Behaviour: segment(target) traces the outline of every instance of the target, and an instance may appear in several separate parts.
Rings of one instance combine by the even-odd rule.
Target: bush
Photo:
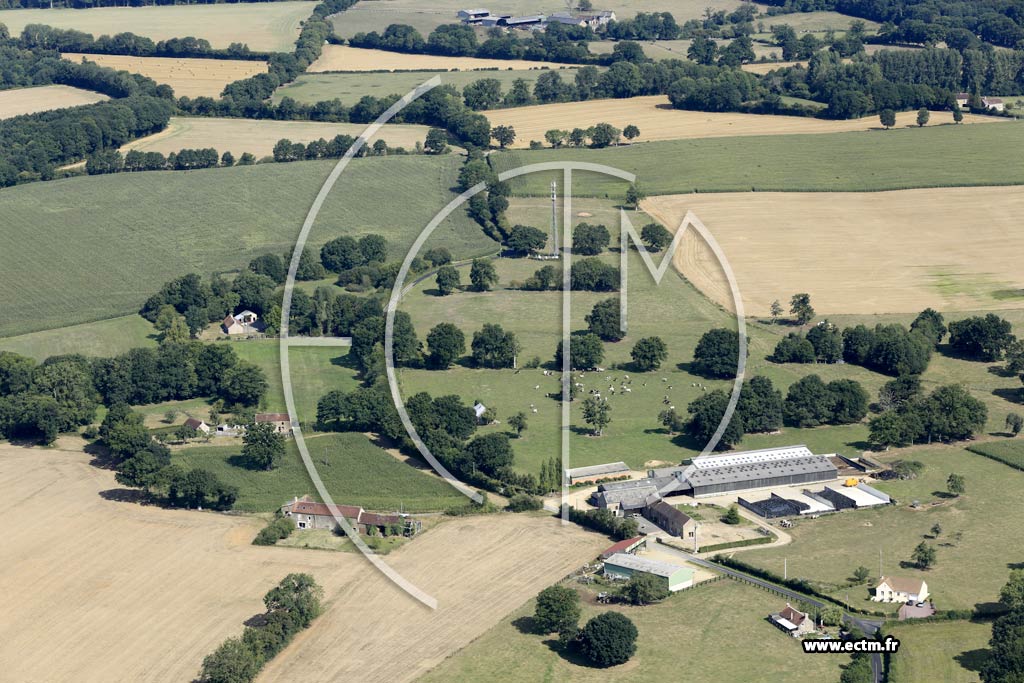
[[[252,542],[252,544],[265,546],[274,545],[279,541],[289,537],[295,529],[294,523],[289,519],[282,516],[278,516],[259,532]]]
[[[540,497],[522,493],[513,495],[509,500],[508,509],[513,512],[535,511],[543,508],[543,502]]]

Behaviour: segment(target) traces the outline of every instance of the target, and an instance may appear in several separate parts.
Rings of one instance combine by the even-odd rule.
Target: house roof
[[[254,416],[257,423],[270,422],[290,422],[290,416],[286,413],[258,413]]]
[[[601,553],[600,558],[605,559],[619,553],[624,553],[636,546],[640,542],[646,538],[642,536],[638,536],[620,541],[614,544]]]
[[[204,422],[195,418],[190,417],[184,422],[184,426],[185,425],[192,428],[197,429],[204,425]]]
[[[236,323],[237,321],[233,316],[229,315],[224,318],[222,323],[225,327],[229,327]]]
[[[1003,104],[1003,99],[996,97],[986,97],[982,99],[986,105],[991,104]]]
[[[337,505],[329,506],[326,504],[304,499],[288,503],[293,514],[300,514],[326,516],[332,516],[339,515],[345,518],[360,521],[363,514],[363,508],[358,506],[344,505]]]
[[[801,612],[787,603],[785,608],[779,614],[780,617],[790,622],[795,626],[800,626],[807,617],[807,615]]]
[[[910,594],[920,594],[924,588],[925,582],[921,579],[902,577],[886,577],[882,576],[876,588],[887,585],[895,591]]]
[[[382,514],[378,513],[364,512],[359,518],[359,523],[382,526],[393,524],[400,523],[404,520],[400,515],[394,514]]]
[[[668,503],[662,500],[649,506],[650,510],[655,514],[667,520],[679,524],[681,527],[690,522],[692,518]]]
[[[622,461],[575,468],[566,469],[566,475],[570,478],[578,478],[603,475],[629,472],[630,468]]]
[[[240,319],[244,317],[258,317],[256,313],[247,309],[239,313],[234,316],[236,319]]]

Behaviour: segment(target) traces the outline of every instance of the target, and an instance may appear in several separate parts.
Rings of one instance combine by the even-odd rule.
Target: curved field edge
[[[5,247],[0,253],[0,311],[0,337],[112,318],[133,312],[166,281],[189,272],[231,271],[244,267],[252,257],[269,251],[290,252],[308,210],[335,161],[320,161],[176,172],[152,172],[83,177],[14,187],[0,191],[0,215],[5,216]],[[454,157],[410,156],[354,159],[328,198],[311,233],[309,244],[316,248],[337,235],[384,234],[394,257],[404,254],[424,226],[452,197],[460,160]],[[495,245],[463,211],[456,211],[435,233],[428,246],[445,246],[461,258],[491,252]]]
[[[857,132],[739,137],[655,142],[602,149],[517,150],[491,154],[490,161],[496,171],[501,172],[527,164],[555,161],[578,161],[604,164],[634,173],[649,195],[754,191],[803,192],[858,192],[954,186],[1024,185],[1024,165],[1014,164],[1006,151],[1024,146],[1024,123],[1009,123],[1002,125],[949,126]],[[623,198],[625,182],[589,173],[574,174],[574,191],[577,196]],[[540,173],[513,180],[513,194],[524,196],[547,196],[554,174]]]

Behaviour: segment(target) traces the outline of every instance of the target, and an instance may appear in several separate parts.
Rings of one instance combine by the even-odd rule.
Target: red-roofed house
[[[807,613],[801,612],[787,603],[785,608],[778,613],[769,615],[769,620],[779,628],[794,637],[798,637],[816,632],[814,621]]]
[[[291,434],[292,430],[292,425],[288,413],[257,413],[255,416],[255,421],[257,424],[264,423],[272,424],[277,432],[283,434]]]
[[[634,553],[647,547],[647,538],[642,536],[632,538],[623,540],[614,544],[601,553],[600,558],[607,559],[617,553]]]
[[[396,525],[401,527],[403,536],[414,536],[422,530],[422,521],[406,515],[366,512],[362,507],[347,505],[329,505],[311,500],[308,495],[302,498],[296,498],[282,506],[281,511],[284,516],[291,518],[298,529],[325,529],[336,531],[340,526],[335,515],[343,517],[356,532],[368,535],[389,535]]]
[[[211,429],[204,421],[189,417],[184,423],[184,425],[204,434],[210,434]]]

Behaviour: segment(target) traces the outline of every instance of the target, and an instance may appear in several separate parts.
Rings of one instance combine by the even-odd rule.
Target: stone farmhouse
[[[422,530],[422,522],[407,515],[366,512],[361,506],[341,505],[329,505],[313,501],[308,495],[301,498],[295,498],[281,507],[281,513],[286,517],[292,519],[297,529],[325,529],[337,532],[340,527],[337,517],[342,517],[359,533],[365,535],[388,535],[395,527],[401,527],[402,535],[409,537],[414,536]]]

